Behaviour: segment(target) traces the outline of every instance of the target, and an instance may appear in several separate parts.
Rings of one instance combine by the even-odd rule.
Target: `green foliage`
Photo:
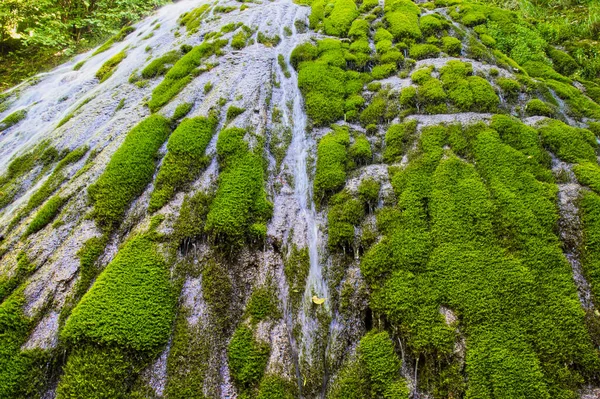
[[[203,60],[220,51],[221,48],[227,44],[227,40],[210,42],[206,41],[195,47],[177,61],[173,67],[166,73],[165,78],[153,91],[151,100],[148,103],[150,110],[154,112],[170,101],[176,95],[191,81],[192,77],[191,75],[194,70],[200,66]]]
[[[495,81],[502,90],[504,94],[507,99],[516,99],[521,91],[521,84],[516,80],[508,78],[499,78]]]
[[[243,243],[244,239],[251,238],[260,242],[265,237],[252,237],[252,226],[256,224],[265,224],[272,214],[272,204],[267,200],[264,185],[262,161],[259,156],[249,151],[248,144],[244,141],[245,129],[232,128],[220,131],[217,143],[217,154],[221,168],[216,196],[210,207],[205,228],[214,240],[230,246],[236,246]]]
[[[415,137],[417,124],[415,120],[401,124],[395,124],[390,126],[387,131],[385,137],[385,141],[386,145],[383,156],[386,163],[394,163],[399,162],[404,154],[406,154]]]
[[[248,390],[256,386],[262,377],[267,363],[270,350],[268,345],[258,342],[254,339],[252,330],[245,326],[241,325],[236,330],[230,342],[227,350],[228,362],[232,378],[236,385],[243,391]]]
[[[120,221],[130,203],[142,193],[154,174],[156,155],[170,132],[169,120],[159,115],[154,115],[145,119],[133,128],[127,135],[123,143],[113,155],[105,170],[96,182],[88,187],[88,191],[90,198],[94,204],[93,215],[99,225],[108,229],[115,227]]]
[[[440,78],[443,82],[443,86],[448,92],[448,97],[455,107],[460,111],[492,112],[496,110],[499,104],[499,99],[490,83],[484,79],[478,76],[472,76],[472,67],[470,63],[465,63],[458,61],[450,61],[440,71]]]
[[[153,60],[142,70],[141,75],[144,79],[151,79],[165,74],[181,57],[181,53],[174,51],[170,51],[162,56]]]
[[[154,212],[166,204],[178,190],[185,188],[187,184],[191,183],[208,164],[210,160],[205,155],[205,151],[213,135],[218,121],[215,114],[208,117],[197,117],[183,120],[171,135],[167,144],[167,153],[157,175],[154,190],[151,195],[149,205],[149,212]]]
[[[314,182],[314,191],[317,202],[319,202],[329,195],[340,189],[346,183],[346,168],[348,161],[348,156],[347,151],[349,144],[349,133],[347,127],[339,127],[335,126],[333,131],[322,137],[318,144],[317,151],[316,172]]]
[[[271,37],[266,35],[262,32],[258,32],[257,37],[257,42],[266,46],[267,47],[275,47],[279,44],[281,40],[280,36],[276,35]]]
[[[554,116],[555,112],[550,105],[538,99],[532,99],[527,103],[525,108],[526,114],[531,116],[535,115],[551,117]]]
[[[566,102],[569,107],[569,113],[577,117],[586,117],[596,119],[600,119],[600,106],[594,102],[575,87],[568,84],[552,80],[547,80],[546,83],[555,92],[558,97]]]
[[[317,58],[319,54],[317,47],[309,42],[304,43],[295,47],[291,54],[290,58],[290,62],[292,66],[297,70],[301,62],[307,61],[311,61]]]
[[[564,161],[574,163],[588,161],[595,162],[596,157],[595,152],[597,145],[594,135],[589,130],[571,127],[560,121],[556,120],[550,120],[541,127],[539,131],[543,144],[553,152],[557,156]]]
[[[447,109],[446,106],[446,101],[447,95],[440,80],[433,78],[431,78],[417,88],[417,102],[419,107],[424,106],[423,112],[433,114],[440,113],[445,113]]]
[[[5,117],[0,123],[0,132],[1,132],[17,124],[24,119],[27,115],[27,110],[23,109],[14,112]]]
[[[203,4],[203,5],[190,11],[185,13],[180,16],[180,25],[185,26],[188,33],[190,34],[196,32],[199,28],[201,23],[204,18],[208,13],[206,12],[210,9],[210,4]]]
[[[576,61],[567,53],[552,47],[548,49],[548,54],[552,61],[553,65],[557,72],[563,75],[567,76],[573,74],[579,67]]]
[[[410,47],[409,56],[414,59],[419,60],[429,58],[433,58],[438,56],[441,50],[436,46],[432,44],[416,44]]]
[[[527,72],[530,76],[534,77],[550,79],[558,80],[566,83],[570,83],[570,79],[564,77],[560,74],[555,71],[552,67],[545,63],[540,61],[528,61],[522,65]]]
[[[365,178],[360,182],[358,189],[358,193],[359,199],[371,209],[375,207],[379,198],[379,194],[381,187],[380,183],[375,180],[371,178]]]
[[[100,83],[101,83],[108,79],[114,72],[119,63],[126,57],[126,54],[123,50],[106,61],[96,73],[96,78],[98,78]]]
[[[39,231],[51,222],[53,221],[60,211],[66,200],[58,195],[55,195],[46,202],[39,210],[31,222],[28,226],[23,236],[26,237]]]
[[[392,75],[396,72],[397,68],[396,63],[388,63],[381,65],[377,65],[373,68],[371,72],[373,79],[383,79]]]
[[[435,35],[438,31],[442,29],[443,25],[441,20],[434,14],[423,15],[419,20],[419,25],[422,32],[424,36],[429,37],[427,36]]]
[[[169,272],[164,261],[157,251],[156,245],[149,235],[138,235],[125,243],[115,257],[99,276],[90,290],[85,294],[68,319],[62,332],[62,337],[69,342],[78,345],[86,342],[92,344],[115,345],[122,349],[129,349],[141,353],[154,354],[166,343],[170,334],[174,311],[175,296],[172,290]]]

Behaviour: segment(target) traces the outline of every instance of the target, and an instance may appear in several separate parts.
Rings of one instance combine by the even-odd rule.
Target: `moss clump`
[[[384,8],[385,18],[389,31],[397,40],[410,39],[419,39],[422,35],[421,29],[419,27],[419,21],[420,9],[416,4],[409,0],[386,0]]]
[[[594,162],[596,158],[595,151],[597,144],[594,135],[588,130],[571,127],[560,121],[556,120],[550,120],[538,130],[542,139],[543,144],[561,159],[567,162],[575,163],[587,161]]]
[[[446,53],[451,56],[460,56],[462,49],[462,44],[460,40],[456,38],[447,36],[441,38],[442,46],[442,50]]]
[[[227,111],[226,118],[227,122],[231,121],[241,114],[246,111],[246,109],[234,106],[230,106]]]
[[[170,51],[162,56],[153,60],[142,70],[141,75],[144,79],[151,79],[160,76],[164,75],[181,57],[181,53],[177,51]]]
[[[0,132],[1,132],[17,124],[24,119],[27,115],[27,110],[23,109],[14,112],[4,118],[0,123]]]
[[[193,107],[193,103],[189,103],[185,102],[187,103],[182,103],[177,106],[175,110],[171,119],[174,121],[177,121],[184,117],[190,112]]]
[[[218,121],[215,114],[208,117],[199,117],[183,120],[171,135],[167,144],[167,152],[156,179],[154,190],[150,198],[149,211],[153,212],[159,209],[169,201],[177,190],[184,188],[187,184],[191,183],[208,164],[210,160],[205,155],[205,151],[214,133]]]
[[[348,33],[353,22],[359,14],[356,4],[353,0],[340,0],[335,2],[330,14],[324,19],[324,30],[327,35],[342,37],[345,37]]]
[[[206,12],[210,9],[210,4],[203,4],[203,5],[188,12],[184,13],[180,16],[180,25],[185,26],[188,33],[190,34],[195,32],[198,30],[203,19],[208,13]]]
[[[438,56],[441,50],[436,46],[432,44],[416,44],[412,46],[411,45],[409,53],[410,58],[417,59],[415,60],[420,60],[428,58],[433,58]]]
[[[256,341],[253,336],[253,332],[247,327],[242,325],[237,328],[228,346],[227,352],[229,368],[231,373],[232,378],[236,385],[242,392],[249,391],[257,385],[262,378],[267,363],[270,350],[268,345]]]
[[[279,35],[272,36],[268,36],[262,32],[258,32],[257,37],[257,42],[266,46],[267,47],[275,47],[280,43],[281,39]]]
[[[340,189],[345,184],[346,178],[346,168],[348,161],[347,149],[349,145],[349,133],[347,128],[335,126],[333,131],[324,136],[318,143],[317,152],[316,172],[314,182],[314,191],[316,199],[319,202],[329,195]]]
[[[550,117],[554,116],[555,112],[554,111],[549,104],[546,103],[541,100],[537,99],[532,99],[526,104],[525,111],[527,115],[532,116],[536,115],[539,116],[545,116]]]
[[[473,73],[471,64],[458,61],[450,61],[440,70],[440,79],[442,80],[444,88],[448,91],[448,97],[456,108],[460,111],[492,112],[497,109],[500,101],[491,84],[484,79],[478,76],[469,76]]]
[[[284,263],[284,273],[290,288],[290,296],[292,297],[293,305],[300,301],[304,292],[306,280],[308,276],[310,265],[310,259],[308,249],[307,247],[300,249],[293,245],[287,258]]]
[[[580,212],[583,225],[583,241],[581,246],[583,262],[582,262],[585,274],[592,288],[593,299],[597,301],[600,296],[600,196],[593,192],[584,192],[580,200]],[[580,169],[579,175],[585,175]],[[592,180],[597,176],[592,176]]]
[[[367,205],[369,210],[373,209],[377,204],[379,197],[379,193],[381,188],[381,184],[375,180],[371,178],[365,178],[360,182],[358,189],[358,194],[359,198],[363,204]]]
[[[417,88],[417,101],[420,111],[431,114],[442,113],[447,112],[446,100],[447,96],[441,81],[437,79],[431,78]]]
[[[261,233],[260,225],[264,225],[271,216],[272,212],[272,204],[267,200],[264,185],[262,161],[259,156],[249,151],[248,144],[244,141],[245,129],[233,128],[220,131],[217,143],[217,154],[221,168],[217,192],[207,217],[206,230],[215,241],[231,246],[242,244],[245,238],[260,241],[265,237],[257,236],[253,233]]]
[[[329,202],[328,223],[328,245],[331,251],[340,250],[346,250],[354,247],[354,232],[355,226],[358,226],[364,215],[364,207],[362,203],[344,191],[331,197]]]
[[[123,50],[106,61],[96,73],[96,77],[99,81],[101,83],[108,79],[114,72],[119,63],[126,57],[126,54]]]
[[[269,286],[264,286],[266,287],[257,288],[252,292],[246,310],[249,315],[250,315],[252,323],[256,323],[265,319],[278,317],[277,298],[275,291]]]
[[[261,381],[256,398],[259,399],[293,399],[297,397],[297,388],[294,383],[276,375],[266,375]]]
[[[583,162],[573,166],[573,170],[577,178],[580,183],[589,187],[598,194],[600,193],[600,167],[597,163],[589,162]]]
[[[495,81],[502,90],[504,94],[507,99],[513,100],[517,98],[521,90],[521,84],[516,80],[508,78],[499,78]]]
[[[154,172],[156,155],[170,132],[169,120],[159,115],[153,115],[142,121],[128,133],[123,143],[113,155],[104,172],[94,184],[89,186],[88,191],[90,198],[94,204],[93,216],[100,226],[110,229],[118,224],[132,200],[141,194],[152,178]]]
[[[227,44],[227,40],[219,40],[212,42],[206,41],[195,47],[177,61],[173,67],[166,73],[165,78],[152,92],[152,97],[148,104],[150,110],[154,112],[167,103],[185,87],[192,79],[191,75],[194,70],[201,65],[202,61],[214,54],[219,52],[221,48]]]
[[[371,146],[365,135],[359,135],[354,139],[354,143],[350,146],[349,150],[349,154],[355,164],[362,165],[369,163],[372,159],[372,155]]]
[[[123,41],[131,32],[135,31],[135,28],[130,26],[125,26],[115,35],[97,49],[92,55],[93,56],[108,50],[112,47],[114,43]]]
[[[385,139],[386,146],[384,152],[384,161],[387,163],[393,163],[400,162],[404,154],[406,154],[415,137],[417,124],[415,120],[401,124],[391,125],[386,132]]]
[[[72,343],[86,342],[107,345],[115,345],[123,349],[129,349],[142,353],[152,353],[164,345],[169,337],[174,313],[174,297],[169,279],[169,272],[150,235],[139,235],[126,242],[112,261],[99,276],[89,292],[85,294],[68,319],[62,332],[62,337]]]
[[[600,119],[600,106],[586,96],[574,86],[553,80],[547,80],[547,85],[553,90],[554,90],[557,96],[566,102],[569,107],[569,113],[577,117],[586,117],[596,119]]]
[[[28,226],[24,234],[24,238],[39,231],[53,221],[58,214],[65,203],[66,199],[56,195],[48,200],[40,209],[37,213],[34,218]]]
[[[433,14],[423,15],[419,20],[419,25],[422,32],[425,37],[431,36],[437,34],[443,27],[443,21],[437,15]]]
[[[307,42],[298,46],[294,48],[290,57],[290,62],[295,69],[299,69],[298,68],[301,62],[307,61],[311,61],[317,58],[319,54],[317,47],[311,43]]]

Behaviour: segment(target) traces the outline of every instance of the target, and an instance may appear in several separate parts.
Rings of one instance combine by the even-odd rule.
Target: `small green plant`
[[[1,132],[17,124],[24,119],[27,115],[27,111],[26,109],[22,109],[14,112],[4,118],[0,123],[0,132]]]
[[[101,68],[97,71],[95,76],[98,78],[100,83],[101,83],[108,79],[114,72],[119,63],[126,57],[126,53],[123,51],[121,51],[104,63]]]
[[[163,75],[178,61],[181,56],[180,52],[174,51],[170,51],[164,55],[151,61],[146,67],[142,70],[141,75],[144,79],[151,79]]]
[[[212,82],[207,82],[204,86],[204,94],[207,94],[212,90],[213,86]]]
[[[283,55],[279,53],[278,58],[278,62],[281,69],[284,74],[285,77],[289,79],[291,77],[291,73],[289,72],[287,64]]]
[[[532,115],[552,117],[555,113],[550,105],[538,99],[532,99],[526,104],[525,111],[527,115],[534,116]]]
[[[226,119],[227,121],[228,122],[234,119],[241,114],[246,111],[244,108],[242,108],[234,106],[230,106],[227,111]]]
[[[184,117],[190,112],[193,107],[193,103],[187,103],[187,102],[178,105],[175,110],[172,117],[173,120],[179,120]]]

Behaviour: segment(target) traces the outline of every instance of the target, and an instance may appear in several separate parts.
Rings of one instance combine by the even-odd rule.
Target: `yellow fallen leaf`
[[[314,303],[318,305],[322,305],[325,301],[325,298],[320,298],[315,295],[315,296],[312,297],[313,304]]]

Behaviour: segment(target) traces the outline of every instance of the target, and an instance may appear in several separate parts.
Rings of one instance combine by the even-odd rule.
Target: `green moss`
[[[266,375],[261,381],[256,398],[259,399],[292,399],[297,397],[297,388],[295,384],[276,375]]]
[[[232,128],[221,131],[217,143],[217,154],[222,170],[219,179],[219,184],[216,195],[207,216],[206,231],[218,242],[231,246],[242,244],[245,238],[258,239],[252,236],[253,224],[265,224],[272,214],[272,204],[267,200],[264,185],[262,161],[259,156],[249,151],[248,145],[244,140],[245,130],[237,128]]]
[[[308,249],[307,247],[300,249],[293,245],[287,258],[284,263],[284,273],[290,288],[290,295],[292,299],[292,304],[296,304],[299,303],[304,293],[306,280],[308,276],[310,265],[310,261]]]
[[[175,192],[184,188],[194,180],[209,163],[209,158],[205,156],[205,151],[214,133],[218,121],[215,114],[208,117],[198,117],[184,120],[171,135],[167,144],[167,153],[156,178],[155,186],[150,198],[149,207],[149,212],[153,212],[161,208],[171,199]]]
[[[437,113],[446,113],[446,93],[443,87],[442,82],[437,79],[432,78],[417,88],[417,102],[422,112],[434,114]]]
[[[123,349],[129,349],[142,353],[154,353],[166,343],[171,331],[171,324],[174,313],[174,297],[169,279],[169,272],[162,258],[158,253],[156,245],[148,235],[139,235],[127,241],[72,312],[62,332],[62,337],[68,341],[75,344],[85,342],[117,346]]]
[[[360,182],[358,189],[358,196],[361,202],[367,206],[369,210],[374,208],[377,204],[379,197],[379,193],[381,188],[381,184],[375,180],[371,178],[365,178]]]
[[[350,146],[349,151],[350,156],[356,164],[363,165],[369,163],[372,159],[372,155],[371,146],[365,135],[360,135],[355,138],[354,143]]]
[[[257,37],[257,42],[266,46],[267,47],[275,47],[280,43],[281,39],[279,35],[272,36],[268,36],[262,32],[258,32]]]
[[[434,35],[443,28],[442,20],[441,20],[434,14],[423,15],[419,20],[419,25],[422,32],[425,37],[429,36]]]
[[[62,119],[57,125],[57,128],[65,124],[66,123],[75,116],[76,112],[82,108],[85,105],[91,101],[95,97],[88,97],[76,106],[76,108]]]
[[[130,26],[125,26],[115,35],[97,49],[92,55],[93,56],[108,50],[112,47],[114,43],[122,41],[132,32],[136,29]]]
[[[596,304],[600,295],[600,196],[592,192],[584,192],[580,200],[580,212],[583,225],[583,241],[581,246],[582,252],[582,263],[585,274],[591,286],[594,301]],[[579,175],[585,175],[580,169]],[[591,181],[593,177],[589,176]],[[598,166],[594,165],[595,169]]]
[[[322,201],[325,197],[340,189],[345,184],[346,178],[346,168],[348,160],[347,149],[349,145],[349,133],[347,128],[343,127],[335,127],[333,131],[324,136],[318,143],[317,152],[316,172],[314,182],[314,189],[315,197],[318,202]]]
[[[246,111],[244,108],[242,108],[234,106],[230,106],[227,111],[226,119],[228,122],[234,119],[241,114]]]
[[[362,40],[368,39],[370,28],[369,22],[363,19],[355,19],[352,24],[348,32],[348,37],[355,39],[364,39]]]
[[[427,81],[431,79],[432,79],[431,74],[433,70],[432,66],[428,67],[421,68],[412,73],[410,77],[413,82],[419,85],[423,84]]]
[[[173,120],[175,121],[179,120],[184,117],[190,112],[193,107],[193,103],[189,103],[185,102],[187,103],[182,103],[177,106],[173,114],[172,119]]]
[[[409,53],[410,58],[417,59],[415,60],[420,60],[428,58],[433,58],[438,56],[441,50],[436,46],[432,44],[416,44],[412,46],[411,45]]]
[[[545,63],[540,61],[528,61],[522,65],[529,75],[533,77],[552,79],[564,82],[565,83],[570,83],[570,79],[564,77],[553,69],[552,67]]]
[[[56,195],[49,199],[39,210],[31,222],[28,226],[24,234],[24,238],[39,231],[48,225],[58,214],[65,203],[66,199]]]
[[[468,76],[472,74],[472,68],[471,64],[458,61],[450,61],[440,70],[440,77],[443,83],[444,88],[448,91],[448,97],[455,107],[460,111],[492,112],[496,110],[499,104],[499,99],[490,83],[478,76]]]
[[[151,181],[155,167],[155,158],[160,148],[170,132],[169,120],[159,115],[153,115],[142,121],[128,133],[123,143],[113,155],[105,170],[96,182],[88,187],[88,191],[90,198],[94,204],[93,216],[100,226],[110,229],[116,226],[121,220],[127,208],[132,201],[143,192],[147,185]]]
[[[265,286],[267,287],[255,288],[248,302],[246,310],[249,315],[250,315],[252,323],[256,323],[269,318],[275,319],[280,315],[277,306],[277,297],[275,292],[271,286]]]
[[[75,65],[73,68],[74,71],[77,71],[81,69],[85,63],[87,61],[83,60],[85,61],[81,61],[76,64]]]
[[[595,162],[596,157],[595,150],[597,146],[594,135],[588,130],[571,127],[560,121],[556,120],[550,120],[538,130],[542,139],[543,144],[562,160],[573,163],[588,161]]]
[[[401,124],[391,125],[386,132],[385,139],[386,146],[384,152],[384,161],[387,163],[393,163],[400,162],[403,155],[407,153],[415,137],[417,124],[415,120]]]
[[[600,168],[597,163],[591,162],[583,162],[573,166],[573,170],[577,178],[580,183],[589,187],[597,193],[600,193]]]
[[[177,51],[170,51],[160,57],[153,60],[142,70],[141,75],[144,79],[151,79],[160,76],[164,75],[181,57],[181,53]]]
[[[101,83],[108,79],[114,72],[119,63],[126,57],[126,54],[123,50],[106,61],[96,73],[96,77],[99,81]]]
[[[324,30],[327,35],[345,37],[348,33],[353,22],[359,14],[356,4],[353,0],[339,0],[335,2],[330,14],[324,18]]]
[[[538,99],[532,99],[526,104],[525,111],[527,115],[532,116],[534,115],[551,117],[555,115],[555,112],[550,105]]]
[[[364,208],[363,204],[344,191],[331,197],[329,202],[328,223],[328,245],[331,251],[340,250],[344,250],[354,248],[354,236],[355,226],[359,225],[364,215]]]
[[[0,132],[1,132],[17,124],[24,119],[27,115],[27,110],[23,109],[14,112],[5,117],[0,123]]]
[[[444,36],[441,40],[442,44],[442,50],[446,53],[451,56],[460,56],[462,49],[462,44],[460,40],[456,38],[448,36]]]
[[[508,78],[497,78],[496,82],[503,92],[506,98],[512,100],[516,99],[521,91],[521,84],[516,80]]]
[[[206,12],[210,9],[210,4],[203,4],[203,5],[190,11],[185,13],[180,16],[180,25],[185,26],[188,33],[193,33],[198,30],[203,19],[208,13]]]
[[[546,82],[549,87],[554,90],[557,96],[566,102],[569,107],[569,113],[577,117],[585,117],[597,119],[600,119],[600,106],[587,97],[583,95],[583,93],[576,88],[568,84],[552,80],[547,80]]]
[[[377,65],[373,68],[371,72],[373,79],[383,79],[392,75],[397,71],[397,66],[395,62],[393,63],[388,63],[381,65]]]
[[[150,110],[154,112],[167,103],[185,87],[192,79],[191,73],[207,58],[220,51],[221,48],[228,43],[222,40],[211,42],[206,41],[195,47],[176,62],[174,66],[166,73],[165,78],[153,91],[151,100],[148,103]]]
[[[308,42],[295,47],[291,54],[290,58],[290,62],[295,69],[299,69],[298,68],[301,62],[308,61],[312,61],[318,57],[318,50],[316,46],[309,42]]]
[[[255,387],[261,379],[264,373],[270,351],[268,345],[258,342],[254,339],[252,330],[244,326],[239,326],[232,337],[227,349],[228,363],[232,378],[238,388],[243,392]]]
[[[421,39],[422,33],[419,27],[419,19],[420,9],[416,4],[409,0],[386,0],[384,9],[385,15],[385,19],[387,23],[389,32],[398,40],[407,39]]]
[[[416,108],[417,102],[417,90],[415,86],[410,86],[405,88],[401,90],[399,101],[401,106],[405,109],[410,110]]]

